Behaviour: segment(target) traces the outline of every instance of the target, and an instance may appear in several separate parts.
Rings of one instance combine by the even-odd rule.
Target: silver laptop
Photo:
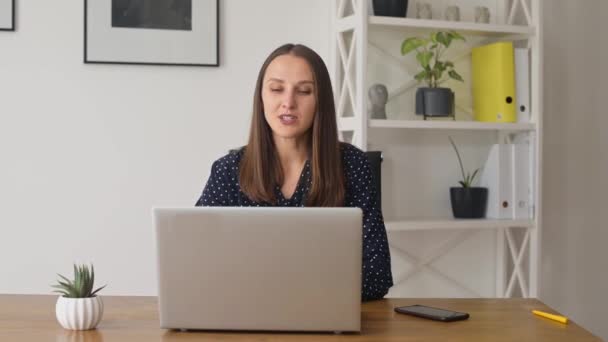
[[[195,208],[154,208],[157,243],[160,323],[161,328],[178,329],[293,331],[330,331],[337,332],[360,331],[362,239],[362,211],[357,208],[201,207]]]

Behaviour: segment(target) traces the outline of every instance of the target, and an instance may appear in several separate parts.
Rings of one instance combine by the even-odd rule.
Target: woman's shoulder
[[[366,153],[357,147],[347,143],[341,142],[341,147],[340,147],[342,158],[343,172],[347,185],[354,186],[353,184],[360,182],[362,178],[365,178],[370,171],[370,164]]]
[[[232,149],[225,155],[221,157],[214,161],[213,165],[217,168],[227,170],[232,170],[236,171],[240,162],[244,149],[244,147],[239,147],[241,148]]]
[[[367,161],[367,157],[366,153],[357,147],[349,143],[344,142],[340,142],[340,150],[343,161],[348,162],[346,161],[355,162],[363,162]]]

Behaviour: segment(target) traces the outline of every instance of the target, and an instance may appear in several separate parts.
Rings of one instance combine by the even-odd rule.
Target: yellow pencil
[[[563,316],[552,314],[547,313],[542,311],[536,310],[532,310],[533,313],[540,316],[553,320],[566,324],[568,323],[568,318]]]

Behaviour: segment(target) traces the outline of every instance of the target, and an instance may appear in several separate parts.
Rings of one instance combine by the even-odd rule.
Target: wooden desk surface
[[[566,325],[533,315],[532,308],[556,313],[536,299],[389,299],[366,303],[362,307],[362,334],[277,333],[257,332],[183,332],[161,329],[159,327],[156,297],[102,297],[105,305],[104,317],[96,330],[84,331],[65,331],[57,322],[55,316],[55,304],[57,297],[49,295],[0,295],[0,341],[68,341],[72,342],[147,341],[292,341],[434,341],[601,341],[571,321]],[[468,320],[448,323],[437,322],[395,313],[394,306],[420,304],[467,312],[472,316]]]

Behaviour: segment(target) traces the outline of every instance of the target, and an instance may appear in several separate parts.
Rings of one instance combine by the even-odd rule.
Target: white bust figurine
[[[430,4],[428,3],[417,2],[416,5],[417,12],[417,16],[415,16],[419,19],[432,19],[432,9]]]
[[[386,86],[379,84],[374,84],[369,88],[368,93],[369,101],[370,99],[371,108],[369,112],[369,117],[373,119],[386,119],[386,112],[385,108],[388,98],[388,92]]]
[[[475,8],[475,22],[480,23],[489,23],[490,21],[490,13],[488,8],[484,6],[478,6],[476,7]]]
[[[460,21],[460,11],[458,6],[448,6],[445,12],[445,19],[449,21]]]

